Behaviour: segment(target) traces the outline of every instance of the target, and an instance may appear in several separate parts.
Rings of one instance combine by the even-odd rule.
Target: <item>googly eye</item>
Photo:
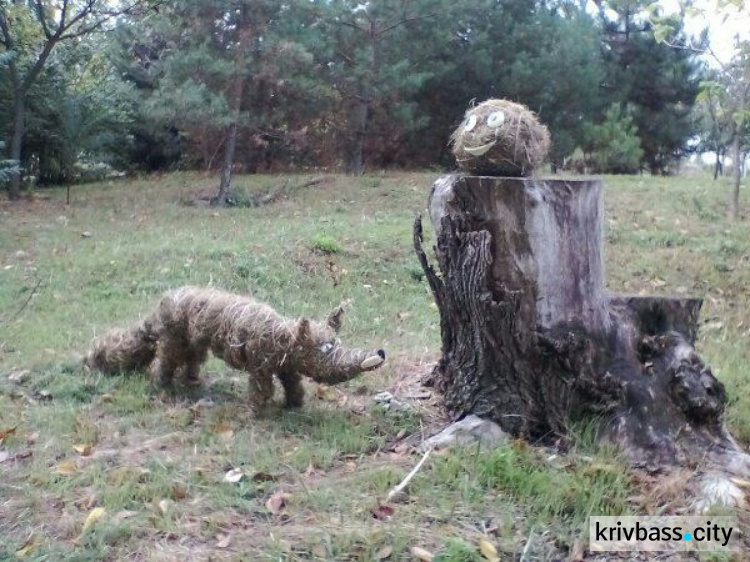
[[[487,118],[486,122],[488,127],[492,128],[496,128],[501,127],[505,120],[505,115],[503,111],[497,111],[490,114]]]
[[[333,348],[334,347],[332,343],[328,342],[327,342],[323,344],[319,347],[319,348],[322,353],[329,353]]]
[[[464,126],[465,133],[466,132],[471,132],[476,126],[478,120],[476,115],[473,114],[468,117]]]

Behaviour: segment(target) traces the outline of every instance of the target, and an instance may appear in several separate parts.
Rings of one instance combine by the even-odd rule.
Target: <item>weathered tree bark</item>
[[[357,100],[354,112],[354,143],[352,149],[351,161],[349,168],[352,175],[359,176],[364,173],[364,148],[367,132],[370,110],[370,102],[368,98],[367,90],[363,87],[361,90],[361,97]]]
[[[13,131],[10,144],[10,158],[16,165],[21,166],[22,150],[25,127],[25,92],[16,89],[13,111]],[[9,187],[9,199],[15,201],[21,199],[21,173],[20,171],[12,176]]]
[[[441,313],[442,356],[431,379],[443,396],[446,406],[457,418],[469,413],[493,419],[510,434],[535,440],[550,440],[566,434],[571,421],[592,415],[601,421],[600,435],[620,445],[635,465],[656,468],[669,464],[683,464],[740,450],[723,426],[724,388],[694,351],[701,299],[607,295],[602,255],[603,243],[602,181],[598,180],[541,180],[450,175],[437,180],[430,195],[429,210],[436,237],[435,249],[440,275],[431,266],[422,248],[421,218],[415,224],[415,248]]]
[[[741,148],[741,132],[739,127],[735,123],[733,127],[732,150],[733,168],[732,185],[730,194],[728,215],[731,219],[735,220],[739,219],[739,195],[741,180],[741,163],[742,159]]]
[[[227,135],[225,143],[225,149],[224,156],[220,178],[220,182],[217,194],[210,203],[214,206],[223,207],[227,205],[231,192],[232,168],[233,170],[236,149],[237,127],[237,122],[235,119],[227,129]]]
[[[723,175],[723,147],[716,147],[715,152],[715,160],[713,178],[715,180],[717,180],[719,175]]]

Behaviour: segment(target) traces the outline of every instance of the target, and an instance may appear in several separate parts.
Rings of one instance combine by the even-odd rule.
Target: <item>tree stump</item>
[[[514,436],[547,442],[566,434],[571,421],[592,415],[600,420],[600,435],[620,445],[634,465],[655,469],[672,464],[692,466],[709,458],[724,465],[727,453],[737,454],[736,473],[745,473],[749,465],[723,423],[725,390],[694,350],[701,299],[607,295],[603,262],[603,188],[601,180],[546,180],[455,175],[442,177],[434,184],[429,200],[429,213],[436,237],[435,251],[440,274],[430,265],[422,247],[423,238],[421,217],[414,223],[414,246],[440,311],[442,356],[431,377],[450,412],[457,418],[470,413],[492,419]]]

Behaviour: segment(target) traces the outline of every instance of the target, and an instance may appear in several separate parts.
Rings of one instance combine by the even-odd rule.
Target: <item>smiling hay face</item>
[[[550,137],[547,128],[539,122],[535,114],[522,105],[505,100],[490,99],[468,110],[463,121],[452,135],[453,153],[456,157],[459,168],[473,175],[485,175],[515,177],[527,176],[546,158],[550,144]]]

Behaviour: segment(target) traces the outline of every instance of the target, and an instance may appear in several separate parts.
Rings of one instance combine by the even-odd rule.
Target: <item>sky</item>
[[[744,10],[733,7],[728,7],[723,10],[719,10],[717,0],[696,0],[695,5],[702,13],[697,17],[688,17],[686,24],[687,33],[697,35],[707,24],[709,28],[709,40],[713,51],[724,65],[731,59],[734,52],[734,44],[735,38],[739,33],[740,37],[750,41],[750,2],[746,2]],[[679,0],[659,0],[666,13],[679,12]]]

